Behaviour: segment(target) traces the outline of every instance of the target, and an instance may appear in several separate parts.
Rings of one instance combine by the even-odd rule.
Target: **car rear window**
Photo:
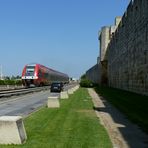
[[[60,83],[54,83],[50,86],[61,86]]]

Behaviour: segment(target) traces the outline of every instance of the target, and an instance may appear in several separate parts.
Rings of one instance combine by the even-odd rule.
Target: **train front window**
[[[26,76],[34,76],[35,66],[27,66],[26,69]]]

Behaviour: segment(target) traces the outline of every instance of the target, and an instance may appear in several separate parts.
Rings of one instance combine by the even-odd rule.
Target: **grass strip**
[[[117,108],[127,116],[129,120],[138,125],[147,133],[148,133],[148,117],[147,119],[148,111],[148,96],[141,95],[134,93],[117,89],[105,87],[97,87],[95,88],[97,93],[105,98]]]
[[[111,142],[107,133],[103,126],[99,123],[99,119],[97,118],[95,113],[93,109],[93,104],[91,99],[87,91],[87,89],[83,88],[81,88],[72,95],[70,95],[70,98],[65,100],[60,100],[61,105],[59,109],[54,109],[44,108],[28,117],[24,120],[24,122],[28,138],[26,143],[22,145],[8,145],[6,146],[0,145],[1,148],[57,148],[111,148],[112,146]]]

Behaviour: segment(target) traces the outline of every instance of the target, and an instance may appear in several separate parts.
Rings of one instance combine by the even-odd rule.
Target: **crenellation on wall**
[[[117,16],[115,19],[115,23],[114,23],[116,28],[117,28],[121,21],[121,16]],[[112,26],[111,25],[111,27],[112,27]]]
[[[127,14],[129,17],[130,12],[134,11],[133,10],[133,1],[130,1],[130,2],[127,8]]]

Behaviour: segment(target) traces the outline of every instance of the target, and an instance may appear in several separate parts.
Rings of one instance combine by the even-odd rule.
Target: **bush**
[[[0,85],[5,85],[5,84],[4,80],[0,80]]]
[[[22,80],[16,80],[16,85],[22,85]]]
[[[22,83],[22,81],[20,80],[0,80],[0,85],[21,85]]]
[[[7,85],[15,85],[15,81],[13,80],[4,80],[6,86]]]
[[[80,86],[83,87],[93,87],[93,84],[90,80],[86,79],[81,79]]]

